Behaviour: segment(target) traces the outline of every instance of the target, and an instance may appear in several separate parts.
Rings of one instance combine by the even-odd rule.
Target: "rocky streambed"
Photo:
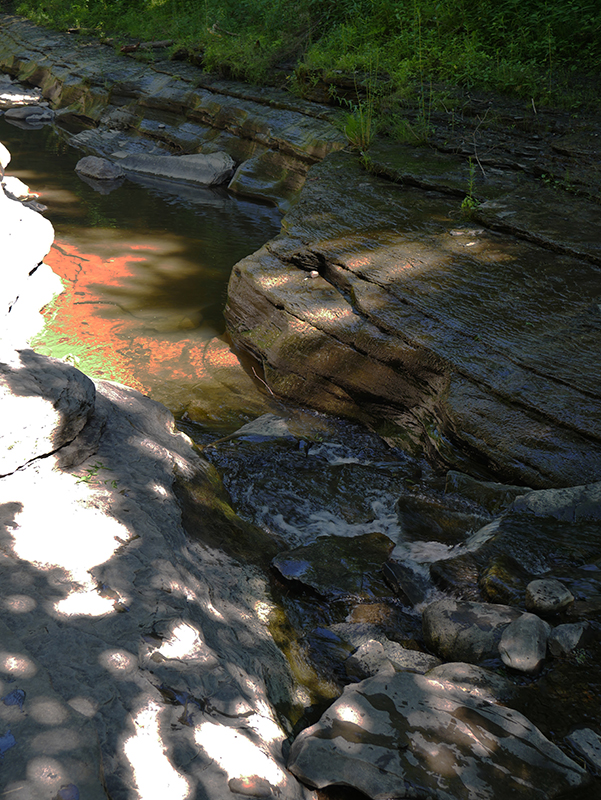
[[[598,796],[601,765],[600,692],[601,505],[596,343],[599,256],[595,234],[594,171],[572,173],[579,186],[577,229],[560,223],[568,201],[536,176],[558,159],[591,159],[595,131],[552,130],[529,157],[479,156],[484,177],[476,219],[466,222],[458,213],[468,167],[455,153],[376,145],[365,170],[343,146],[328,109],[271,92],[224,83],[177,64],[142,65],[117,57],[107,48],[34,28],[16,17],[2,17],[0,61],[12,76],[42,87],[42,113],[64,127],[95,125],[71,134],[72,143],[125,169],[128,160],[222,151],[235,163],[230,189],[277,200],[287,212],[281,235],[233,269],[226,313],[233,341],[250,355],[272,393],[345,418],[279,405],[272,394],[254,405],[256,420],[225,435],[195,426],[192,404],[178,431],[165,408],[125,386],[92,381],[72,366],[29,351],[26,345],[39,308],[58,288],[43,259],[52,242],[52,228],[9,180],[0,196],[5,287],[2,371],[3,515],[1,770],[2,790],[24,797],[196,798],[263,797],[477,798]],[[37,108],[17,82],[8,84],[6,104]],[[543,216],[531,198],[545,199]]]

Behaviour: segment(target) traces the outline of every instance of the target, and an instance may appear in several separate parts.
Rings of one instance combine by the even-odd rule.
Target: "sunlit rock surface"
[[[476,797],[486,800],[505,800],[509,797],[547,800],[588,782],[587,773],[547,739],[521,714],[497,704],[448,680],[406,673],[382,673],[347,688],[316,724],[302,732],[293,743],[288,763],[290,770],[310,786],[323,787],[332,784],[343,784],[355,787],[374,800],[422,796],[443,800],[465,800]]]
[[[8,196],[3,185],[0,189],[0,334],[4,343],[8,340],[23,345],[26,339],[42,322],[38,309],[62,289],[59,279],[42,262],[52,246],[54,235],[53,225],[39,214]],[[7,158],[0,153],[0,158],[8,164]]]
[[[62,700],[86,718],[98,734],[108,795],[112,798],[204,798],[220,800],[229,793],[228,782],[256,782],[275,797],[300,798],[310,796],[285,769],[280,752],[285,735],[271,705],[296,703],[287,665],[265,626],[271,606],[263,574],[251,565],[244,566],[204,542],[204,527],[184,532],[174,490],[176,474],[183,493],[188,481],[206,485],[204,516],[215,527],[220,517],[223,533],[234,524],[234,512],[219,511],[209,465],[201,461],[186,438],[175,431],[171,415],[162,406],[125,387],[107,383],[97,385],[96,411],[105,424],[94,453],[68,471],[59,468],[61,453],[33,461],[0,481],[2,560],[0,564],[0,595],[6,627],[19,634],[24,655],[40,662]],[[76,754],[66,741],[59,750],[37,737],[38,749],[7,748],[0,774],[0,787],[6,791],[18,767],[29,775],[42,756],[54,759],[59,774],[72,775],[67,768]],[[100,770],[100,763],[91,761],[90,771]],[[22,688],[18,680],[8,689]]]

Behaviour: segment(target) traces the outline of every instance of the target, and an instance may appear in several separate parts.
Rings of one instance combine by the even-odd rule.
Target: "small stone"
[[[528,673],[536,673],[540,668],[545,658],[548,638],[551,629],[549,625],[534,614],[525,613],[507,627],[503,632],[499,645],[499,652],[505,665],[517,670]]]
[[[311,270],[309,274],[310,279],[311,278],[315,278],[319,277],[319,272],[316,270]]]
[[[525,602],[527,610],[539,613],[555,613],[564,609],[574,601],[574,596],[560,581],[553,579],[534,580],[527,585]]]
[[[581,728],[571,733],[566,739],[576,753],[583,757],[597,775],[601,775],[601,737],[590,728]]]
[[[548,644],[549,649],[552,655],[556,657],[566,656],[574,650],[579,644],[583,633],[586,628],[586,623],[582,622],[580,623],[573,623],[560,625],[553,629],[549,637]]]

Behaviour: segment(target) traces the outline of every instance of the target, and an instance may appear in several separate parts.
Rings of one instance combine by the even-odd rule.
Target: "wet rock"
[[[587,623],[569,623],[560,625],[552,629],[548,639],[548,648],[552,655],[556,657],[563,657],[568,655],[579,646],[583,635],[587,627]]]
[[[425,497],[407,494],[397,500],[397,514],[404,534],[407,538],[429,541],[433,540],[442,542],[449,545],[454,545],[464,540],[468,534],[479,529],[490,520],[489,516],[484,513],[469,512],[458,503],[453,503],[451,498]]]
[[[5,111],[5,117],[10,120],[35,124],[47,123],[52,122],[55,113],[47,107],[37,105],[33,106],[29,106],[22,106],[14,108],[10,108]]]
[[[589,780],[586,772],[548,740],[522,714],[478,697],[451,682],[409,673],[381,673],[358,684],[346,687],[341,697],[327,710],[318,723],[303,731],[293,743],[287,766],[301,781],[318,788],[338,784],[354,787],[371,798],[426,796],[440,800],[464,800],[477,796],[483,800],[504,800],[510,796],[548,800],[585,784]]]
[[[589,522],[601,520],[601,483],[594,483],[586,485],[576,486],[562,489],[553,489],[536,491],[516,499],[512,504],[509,510],[512,515],[524,515],[539,518],[548,518],[568,522]]]
[[[596,775],[601,775],[601,738],[596,732],[589,728],[581,728],[572,732],[566,739],[576,753],[584,759]]]
[[[124,175],[123,170],[121,166],[105,159],[94,156],[86,156],[78,161],[75,168],[77,172],[83,176],[96,180],[103,181],[114,181]]]
[[[482,481],[465,474],[451,470],[447,474],[445,492],[457,494],[479,504],[491,514],[498,514],[507,508],[517,497],[528,493],[531,489],[525,487],[508,485],[487,481]]]
[[[543,614],[552,614],[563,610],[569,606],[574,601],[574,597],[567,587],[557,580],[551,579],[534,580],[528,584],[526,588],[525,602],[527,610]]]
[[[530,582],[531,576],[516,559],[506,553],[501,553],[494,557],[487,567],[481,570],[478,585],[487,600],[493,603],[502,603],[515,606],[523,606],[525,602],[526,586]]]
[[[551,629],[550,625],[533,614],[524,613],[504,629],[498,647],[503,663],[507,666],[525,673],[535,673],[539,671],[546,657],[547,642]]]
[[[406,563],[391,559],[383,565],[383,575],[396,592],[407,598],[411,605],[415,606],[424,602],[431,592],[433,588],[431,582],[423,575]]]
[[[233,174],[235,163],[227,153],[215,153],[211,154],[197,154],[177,156],[163,155],[157,156],[145,154],[139,154],[125,155],[119,162],[124,171],[150,175],[168,180],[183,181],[205,186],[216,186],[227,182]]]
[[[508,606],[454,600],[449,597],[430,604],[424,609],[422,617],[423,634],[428,648],[447,660],[477,663],[498,655],[498,646],[505,628],[521,616],[521,612]]]
[[[0,476],[10,473],[34,459],[47,456],[73,441],[91,418],[95,405],[95,388],[91,380],[71,366],[60,361],[40,356],[31,350],[13,351],[0,357],[0,401],[3,413],[0,418]]]
[[[370,640],[362,644],[346,659],[345,666],[348,675],[364,678],[372,676],[383,670],[409,671],[423,674],[440,664],[439,659],[426,653],[410,649],[382,637],[380,640]]]
[[[385,425],[388,441],[426,448],[429,455],[458,470],[476,473],[483,464],[507,481],[539,487],[593,481],[601,474],[601,448],[596,437],[601,415],[598,381],[586,380],[597,367],[587,362],[599,336],[596,318],[586,312],[596,300],[592,293],[568,311],[558,286],[567,281],[563,258],[522,241],[511,259],[505,259],[506,245],[485,233],[469,253],[447,227],[408,236],[407,231],[421,230],[419,216],[443,220],[449,202],[429,196],[427,209],[409,189],[396,194],[393,206],[378,177],[361,170],[348,154],[335,153],[314,168],[298,202],[287,215],[284,232],[267,246],[238,264],[232,271],[225,314],[230,333],[238,346],[264,361],[265,378],[274,392],[331,413],[369,420],[374,427]],[[558,279],[552,303],[566,337],[550,336],[547,311],[540,315],[537,299],[548,285],[549,268]],[[485,314],[473,296],[476,291],[500,299],[499,328],[490,328],[490,303]],[[591,267],[584,259],[570,261],[586,285],[595,285]],[[526,260],[537,265],[526,289],[518,265]],[[317,269],[321,277],[305,281],[304,269]],[[519,307],[524,313],[508,315],[509,308]],[[498,353],[503,352],[503,366],[499,368]],[[547,364],[562,364],[559,372]]]
[[[457,556],[435,562],[430,565],[430,574],[433,581],[438,587],[458,598],[468,601],[479,601],[483,599],[478,587],[479,569],[478,564],[471,553],[463,553]]]
[[[377,596],[385,596],[390,593],[381,573],[382,567],[394,548],[394,544],[385,534],[373,533],[351,538],[346,538],[333,536],[322,537],[312,544],[297,548],[277,556],[273,561],[273,565],[286,579],[300,582],[324,596],[354,596],[366,598]]]

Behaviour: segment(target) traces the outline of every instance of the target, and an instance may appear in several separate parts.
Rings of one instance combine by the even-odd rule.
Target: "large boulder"
[[[353,786],[373,800],[391,798],[428,797],[434,800],[505,800],[509,797],[527,800],[549,800],[589,782],[586,771],[568,757],[521,714],[480,696],[476,686],[454,683],[443,676],[385,672],[348,687],[316,724],[303,731],[293,743],[288,762],[289,769],[301,780],[310,786],[320,788],[330,785]]]

